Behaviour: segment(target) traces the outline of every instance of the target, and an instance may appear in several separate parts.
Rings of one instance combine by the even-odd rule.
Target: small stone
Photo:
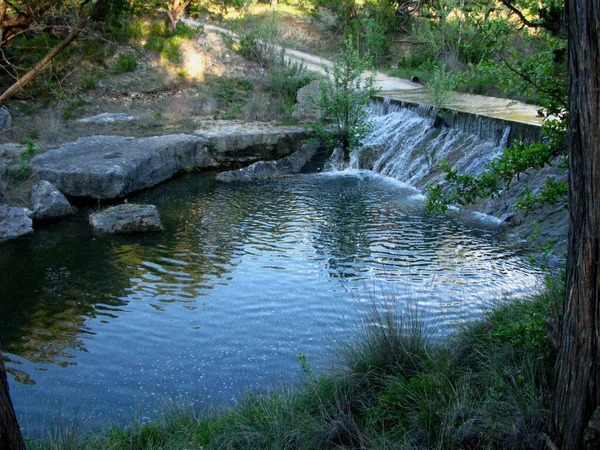
[[[32,207],[35,220],[44,220],[63,217],[74,214],[74,209],[64,195],[56,189],[52,183],[42,180],[33,187],[30,201]]]
[[[160,231],[163,229],[156,206],[152,205],[130,204],[122,204],[90,215],[89,222],[94,230],[111,233],[130,233]]]
[[[32,227],[32,211],[27,208],[13,207],[4,204],[0,206],[0,240],[5,240],[12,239],[32,234],[34,231]]]

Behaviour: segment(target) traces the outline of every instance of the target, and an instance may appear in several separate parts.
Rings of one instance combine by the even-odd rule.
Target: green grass
[[[305,355],[299,355],[299,363],[304,374],[303,382],[293,388],[283,388],[268,394],[249,394],[235,406],[219,410],[199,410],[190,404],[168,405],[162,417],[150,423],[134,423],[128,427],[113,427],[100,432],[85,433],[75,425],[52,433],[45,442],[30,442],[32,449],[194,449],[376,449],[543,448],[544,433],[548,432],[552,374],[555,352],[548,338],[548,317],[553,318],[561,295],[559,286],[550,286],[546,292],[531,299],[506,303],[490,311],[482,320],[471,323],[444,344],[432,343],[417,314],[395,311],[394,305],[373,308],[364,319],[356,339],[338,347],[334,370],[316,377]]]

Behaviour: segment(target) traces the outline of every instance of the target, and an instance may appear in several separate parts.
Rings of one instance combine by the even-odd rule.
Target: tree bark
[[[565,9],[568,26],[568,40],[570,84],[569,91],[569,239],[566,278],[566,289],[560,346],[555,373],[555,389],[553,413],[553,440],[561,449],[577,449],[584,448],[583,432],[599,403],[599,337],[600,333],[599,300],[600,274],[599,270],[600,242],[600,25],[600,0],[566,0]]]
[[[4,363],[0,353],[0,450],[25,450],[25,446],[9,393],[9,388]]]
[[[167,10],[168,22],[168,28],[170,33],[174,33],[178,22],[185,9],[191,2],[191,0],[172,0],[170,6]]]

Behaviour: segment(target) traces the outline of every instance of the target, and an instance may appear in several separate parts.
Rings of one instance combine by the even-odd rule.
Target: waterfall
[[[364,139],[362,148],[352,153],[349,169],[365,169],[374,171],[420,188],[427,184],[439,181],[443,175],[439,170],[440,162],[446,161],[460,172],[473,175],[480,173],[493,158],[499,155],[509,143],[512,127],[505,121],[495,121],[483,116],[450,113],[447,117],[436,116],[434,108],[428,105],[407,105],[391,103],[389,99],[383,102],[373,102],[369,108],[369,114],[374,126],[372,133]]]

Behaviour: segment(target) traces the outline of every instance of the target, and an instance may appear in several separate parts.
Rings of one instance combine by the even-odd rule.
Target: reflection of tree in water
[[[242,187],[215,184],[211,177],[196,174],[139,194],[129,200],[158,204],[166,233],[142,235],[103,235],[90,233],[85,215],[46,226],[30,239],[6,243],[0,254],[0,344],[4,351],[34,363],[51,363],[63,366],[75,364],[76,356],[70,349],[85,351],[86,333],[94,333],[85,323],[95,317],[102,321],[115,320],[127,311],[122,307],[141,298],[160,312],[172,302],[190,308],[206,290],[211,289],[234,268],[243,254],[244,248],[258,225],[273,233],[285,226],[286,217],[278,217],[277,210],[291,195],[281,186],[253,184]],[[19,361],[13,358],[9,368],[17,380],[26,383],[33,382],[26,373],[18,371]],[[272,216],[275,220],[264,222],[263,217]]]
[[[95,306],[98,302],[118,308],[122,303],[115,294],[125,286],[126,278],[122,276],[118,267],[110,263],[111,248],[89,239],[83,239],[79,233],[68,234],[52,230],[42,232],[32,239],[6,243],[0,256],[0,342],[4,350],[36,363],[54,363],[64,366],[72,363],[73,355],[64,350],[69,349],[83,349],[84,343],[80,336],[85,330],[84,323],[87,317],[92,317],[97,313]],[[95,291],[95,295],[89,295],[90,291]]]

